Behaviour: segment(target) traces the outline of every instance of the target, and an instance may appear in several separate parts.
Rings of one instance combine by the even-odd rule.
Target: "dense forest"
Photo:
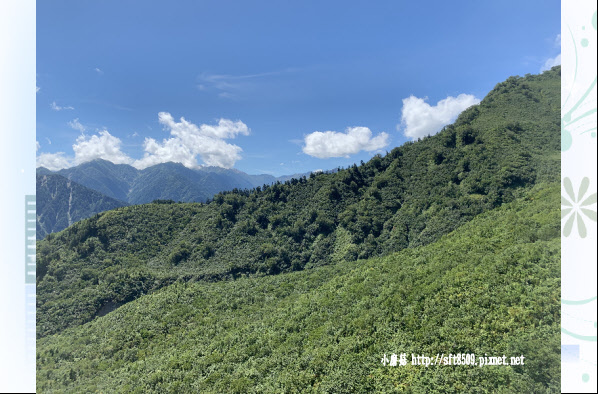
[[[414,390],[434,384],[440,391],[466,389],[472,391],[557,391],[559,386],[559,247],[558,183],[560,179],[560,66],[542,74],[512,77],[497,85],[479,104],[463,112],[456,121],[434,136],[407,143],[360,165],[265,186],[217,194],[209,203],[180,204],[165,200],[103,212],[37,242],[38,362],[38,389],[81,391],[147,390],[178,391],[317,391]],[[528,368],[385,368],[378,362],[383,353],[400,352],[455,352],[522,354],[531,359]]]

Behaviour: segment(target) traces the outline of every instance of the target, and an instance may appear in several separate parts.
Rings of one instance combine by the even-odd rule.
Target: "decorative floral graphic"
[[[567,238],[571,233],[576,218],[578,232],[581,238],[585,238],[587,234],[587,230],[583,218],[585,216],[593,221],[597,221],[597,212],[587,207],[596,203],[597,199],[597,192],[591,195],[582,201],[589,187],[589,179],[584,177],[579,187],[576,199],[571,180],[566,176],[563,181],[564,187],[569,199],[565,196],[561,196],[561,203],[562,207],[561,216],[562,220],[569,216],[564,225],[563,234]]]
[[[561,133],[561,149],[563,152],[568,150],[572,147],[573,139],[572,134],[583,135],[589,134],[592,138],[596,138],[596,115],[597,110],[595,96],[595,90],[597,81],[596,77],[585,89],[576,89],[574,88],[578,82],[578,76],[581,74],[579,52],[589,47],[590,41],[586,38],[581,39],[580,43],[581,47],[576,46],[578,43],[570,26],[566,26],[575,51],[575,65],[573,81],[572,85],[562,93],[566,98],[562,106]],[[573,100],[572,94],[574,90],[582,92],[581,96]],[[592,26],[596,31],[596,12],[594,12],[592,19]],[[585,31],[585,25],[581,28]]]
[[[587,229],[594,230],[596,220],[596,193],[588,196],[589,183],[596,185],[596,171],[587,165],[596,161],[596,142],[597,138],[596,119],[597,114],[596,44],[597,14],[594,2],[580,1],[576,2],[563,2],[562,49],[563,68],[561,114],[561,138],[563,189],[561,201],[563,230],[562,235],[562,260],[563,274],[561,338],[562,350],[562,392],[596,392],[596,355],[595,351],[596,337],[596,282],[593,275],[587,275],[585,270],[570,270],[569,266],[581,266],[595,267],[592,250],[596,243],[596,233]],[[577,196],[571,180],[568,176],[585,176],[577,187]],[[579,236],[571,235],[576,225]],[[584,353],[591,356],[583,358]]]

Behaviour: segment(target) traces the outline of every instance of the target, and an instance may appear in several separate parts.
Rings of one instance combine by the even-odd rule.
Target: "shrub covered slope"
[[[332,173],[315,175],[259,188],[218,194],[209,204],[151,204],[121,208],[100,214],[75,224],[61,233],[51,235],[37,245],[37,268],[38,336],[42,337],[86,322],[134,299],[177,281],[234,279],[243,276],[263,276],[385,255],[405,249],[430,244],[483,212],[493,209],[522,195],[536,184],[560,180],[560,66],[540,75],[511,78],[497,85],[480,104],[463,112],[455,123],[434,136],[396,148],[384,156],[376,156],[368,162]]]
[[[127,304],[91,322],[38,340],[38,392],[269,392],[535,392],[560,392],[560,187],[556,183],[538,185],[517,200],[481,215],[433,243],[366,260],[347,261],[297,272],[224,281],[175,283]],[[524,366],[383,366],[380,358],[402,352],[434,356],[438,353],[473,353],[477,356],[526,356]]]

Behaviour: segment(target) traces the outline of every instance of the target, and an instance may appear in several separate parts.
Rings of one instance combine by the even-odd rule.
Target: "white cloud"
[[[37,166],[43,166],[53,170],[66,168],[96,159],[103,159],[116,164],[129,164],[141,169],[153,165],[170,161],[181,163],[190,168],[199,167],[197,156],[207,165],[231,168],[240,157],[241,148],[223,141],[227,139],[234,138],[238,135],[248,135],[250,130],[243,122],[220,119],[218,123],[214,125],[203,124],[199,126],[189,122],[181,117],[179,122],[175,121],[169,113],[159,112],[159,122],[170,131],[171,138],[165,139],[160,143],[152,138],[146,138],[143,145],[145,152],[144,157],[136,161],[121,151],[122,141],[105,130],[100,131],[96,136],[80,135],[72,146],[74,153],[74,157],[66,157],[64,152],[40,154],[37,158]],[[83,131],[84,127],[75,119],[68,124],[75,129]],[[36,151],[40,146],[36,140]]]
[[[119,138],[112,136],[108,131],[104,130],[99,132],[99,135],[94,135],[90,137],[83,135],[79,136],[73,146],[73,150],[75,154],[74,162],[76,165],[96,159],[103,159],[116,164],[132,164],[133,160],[120,150],[121,141]]]
[[[472,95],[465,94],[461,94],[456,97],[449,96],[432,106],[424,101],[428,98],[420,98],[413,96],[403,99],[403,105],[401,119],[401,124],[397,125],[397,129],[404,127],[404,131],[405,136],[413,139],[435,134],[442,129],[442,127],[454,121],[461,112],[471,106],[480,103],[479,99]]]
[[[43,153],[36,157],[36,167],[44,167],[52,171],[55,171],[73,166],[71,160],[64,156],[64,152],[59,152],[57,153]]]
[[[39,92],[41,88],[38,86],[36,86],[36,93],[38,93]]]
[[[41,153],[36,159],[36,167],[42,166],[54,171],[61,169],[66,168],[96,159],[103,159],[118,164],[132,164],[134,161],[120,150],[121,140],[113,136],[108,131],[104,130],[99,132],[99,135],[94,135],[90,136],[82,135],[77,138],[76,143],[72,145],[74,153],[74,157],[67,157],[64,152],[52,153]],[[36,141],[36,151],[40,147],[39,142]]]
[[[38,141],[36,139],[36,152],[40,149],[40,145]]]
[[[368,151],[375,151],[384,148],[388,143],[388,134],[383,132],[372,138],[372,133],[370,129],[366,127],[348,127],[345,133],[333,131],[328,131],[322,132],[316,131],[304,137],[304,143],[303,152],[307,154],[318,158],[345,157],[363,150]]]
[[[142,159],[135,161],[134,166],[141,169],[153,165],[169,161],[178,162],[190,168],[198,167],[197,156],[207,165],[228,168],[233,167],[236,161],[241,158],[240,153],[242,149],[238,146],[225,142],[224,139],[235,138],[238,134],[249,135],[249,128],[242,121],[233,121],[226,119],[220,119],[217,125],[209,125],[203,124],[199,126],[189,122],[182,117],[177,123],[169,112],[159,112],[159,121],[165,128],[169,130],[172,137],[164,140],[160,143],[152,138],[146,138],[144,142],[145,155]]]
[[[102,70],[96,67],[95,69],[94,67],[94,71],[100,75],[103,75],[104,73]]]
[[[203,73],[198,77],[201,82],[197,86],[200,91],[206,91],[213,89],[220,91],[219,97],[223,98],[227,98],[227,95],[233,95],[230,91],[237,91],[242,88],[245,83],[242,78],[237,77],[230,75],[223,75]]]
[[[220,92],[218,95],[218,97],[224,99],[228,99],[233,100],[237,98],[238,97],[234,94],[229,92]]]
[[[67,110],[74,110],[74,107],[70,106],[64,106],[66,107],[58,106],[55,101],[53,101],[50,105],[51,108],[56,111]]]
[[[84,126],[80,123],[78,118],[76,118],[73,120],[68,122],[68,124],[70,127],[83,133],[86,129],[85,126]]]
[[[198,90],[203,91],[208,91],[212,90],[219,91],[218,97],[224,99],[237,99],[243,96],[243,92],[248,90],[254,87],[258,84],[258,80],[283,75],[289,73],[298,72],[297,68],[290,67],[280,70],[260,73],[237,75],[203,73],[198,76],[199,82],[197,86]]]
[[[274,76],[294,71],[296,70],[292,68],[288,68],[283,70],[259,73],[239,75],[215,74],[203,73],[198,77],[203,83],[198,85],[199,90],[203,90],[207,89],[206,84],[220,90],[235,89],[241,87],[243,81],[266,77]]]
[[[217,125],[209,125],[203,124],[198,127],[194,124],[187,121],[182,117],[180,118],[180,122],[176,123],[170,113],[165,112],[161,112],[158,114],[160,123],[170,130],[171,134],[181,138],[185,137],[189,134],[193,135],[210,137],[222,139],[235,138],[238,134],[249,135],[249,129],[243,122],[239,121],[235,122],[227,119],[220,119]]]
[[[550,58],[547,59],[540,69],[540,73],[548,70],[555,66],[560,65],[561,65],[561,53],[560,53],[554,57]],[[561,48],[561,34],[557,34],[553,44],[555,48]]]
[[[556,57],[547,59],[543,66],[541,67],[540,72],[543,72],[552,68],[553,67],[561,64],[561,54],[558,54]]]

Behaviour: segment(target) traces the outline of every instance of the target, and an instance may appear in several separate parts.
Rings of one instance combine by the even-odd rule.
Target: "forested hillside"
[[[124,202],[114,199],[76,183],[61,176],[41,170],[36,174],[36,239],[43,239],[47,234],[60,231],[80,220],[104,211],[126,206]]]
[[[402,250],[432,243],[480,214],[522,196],[536,184],[560,181],[560,66],[540,75],[511,78],[495,87],[480,104],[463,112],[455,123],[434,136],[396,148],[384,156],[376,156],[368,162],[330,174],[318,174],[260,188],[217,194],[210,204],[151,204],[121,208],[94,216],[38,243],[37,251],[38,283],[38,336],[42,337],[86,322],[132,300],[175,282],[232,279],[242,276],[263,276],[385,255]]]
[[[37,340],[37,387],[39,392],[206,392],[223,393],[268,392],[406,392],[535,393],[560,392],[560,188],[558,183],[538,185],[515,201],[481,215],[430,245],[411,248],[380,258],[352,261],[339,260],[336,264],[291,273],[208,283],[181,281],[132,302],[96,320]],[[525,365],[515,366],[391,366],[381,364],[381,359],[394,353],[431,355],[454,353],[514,357],[525,356]],[[111,286],[127,286],[141,281],[132,271],[127,278],[120,276]],[[80,295],[91,294],[83,287]],[[172,205],[172,213],[181,212]]]
[[[157,200],[169,200],[183,202],[205,202],[219,192],[237,189],[249,189],[282,180],[291,180],[292,176],[275,177],[270,175],[249,175],[238,170],[213,167],[190,169],[179,163],[163,163],[141,170],[122,164],[115,164],[105,160],[97,159],[74,167],[53,172],[43,167],[37,167],[37,204],[38,208],[37,239],[43,239],[47,234],[60,231],[77,221],[88,218],[97,213],[127,205],[148,203]],[[76,207],[76,211],[69,216],[69,207]],[[76,188],[77,193],[70,193],[71,185]]]

